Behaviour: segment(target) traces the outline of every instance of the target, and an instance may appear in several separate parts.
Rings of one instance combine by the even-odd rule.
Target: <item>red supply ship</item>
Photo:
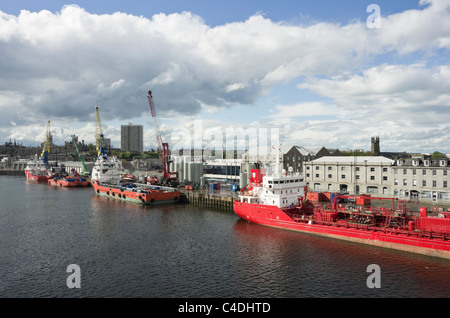
[[[35,159],[28,162],[26,167],[24,171],[27,179],[35,181],[46,181],[52,177],[49,174],[50,167],[49,163],[50,141],[50,119],[47,124],[46,136],[41,156],[38,161],[36,154]]]
[[[392,207],[358,206],[352,204],[342,205],[337,203],[338,199],[359,198],[354,196],[343,196],[337,195],[332,198],[331,204],[313,204],[306,199],[307,195],[302,177],[285,174],[280,176],[266,176],[264,171],[257,169],[252,169],[249,185],[243,189],[238,201],[234,201],[234,211],[240,217],[251,222],[274,227],[309,233],[366,244],[450,259],[450,212],[436,210],[430,211],[425,208],[421,208],[419,213],[406,210],[406,204],[397,201],[397,206],[393,206],[396,199],[389,198],[392,202]],[[388,200],[386,198],[370,198],[371,200],[378,199]]]
[[[143,205],[170,203],[177,203],[180,199],[180,192],[175,188],[157,186],[135,183],[129,184],[125,183],[117,185],[111,184],[101,183],[97,181],[93,181],[92,184],[97,195],[109,197],[115,199],[131,202],[145,204]]]
[[[85,178],[81,177],[75,169],[72,169],[72,176],[56,176],[51,179],[47,180],[49,185],[65,187],[85,187],[90,186],[90,181]]]
[[[35,160],[33,161],[29,161],[24,171],[25,175],[28,180],[39,181],[47,181],[50,177],[48,174],[47,166],[40,160]]]
[[[144,204],[146,205],[150,204],[173,203],[180,201],[181,192],[177,188],[150,185],[146,184],[124,182],[124,177],[126,181],[129,176],[125,175],[123,170],[122,163],[117,157],[109,157],[105,156],[99,156],[94,165],[92,171],[91,183],[97,195],[124,201]]]

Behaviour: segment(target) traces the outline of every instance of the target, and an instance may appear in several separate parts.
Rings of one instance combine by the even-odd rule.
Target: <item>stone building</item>
[[[432,159],[428,157],[402,158],[395,160],[380,156],[347,156],[331,157],[327,156],[310,161],[305,162],[303,171],[307,185],[310,191],[347,193],[351,195],[364,194],[369,194],[374,197],[391,197],[411,201],[450,204],[450,172],[450,158]]]
[[[390,177],[393,181],[393,195],[398,198],[417,201],[422,201],[424,200],[434,202],[450,202],[450,191],[449,158],[433,159],[424,155],[423,157],[416,157],[405,159],[397,159],[391,169],[391,175]]]
[[[326,192],[334,192],[354,194],[370,194],[374,196],[389,196],[391,189],[390,187],[392,182],[389,179],[390,168],[395,161],[381,156],[326,156],[305,163],[304,172],[305,180],[310,190]]]
[[[324,147],[307,148],[300,146],[292,146],[283,156],[283,167],[287,172],[289,167],[292,167],[294,172],[303,172],[303,162],[310,161],[324,156],[339,155],[341,153],[337,150],[331,150]]]

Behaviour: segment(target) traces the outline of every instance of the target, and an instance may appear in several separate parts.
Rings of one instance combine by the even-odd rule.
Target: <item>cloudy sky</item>
[[[144,150],[155,146],[156,140],[146,92],[151,89],[164,140],[172,145],[179,143],[180,134],[193,138],[195,126],[201,124],[203,144],[213,139],[211,131],[226,133],[227,129],[278,132],[284,149],[294,145],[309,147],[323,146],[333,148],[370,150],[370,137],[379,135],[382,151],[428,152],[440,151],[450,153],[450,0],[428,0],[364,1],[360,0],[280,1],[257,0],[91,1],[17,1],[0,1],[0,143],[14,139],[27,146],[40,144],[44,139],[47,121],[51,120],[51,131],[55,142],[60,145],[74,133],[87,143],[95,141],[95,106],[99,106],[103,130],[114,146],[120,147],[120,125],[131,123],[144,125]],[[377,10],[367,10],[370,4],[376,4],[380,10],[381,18],[375,20]]]

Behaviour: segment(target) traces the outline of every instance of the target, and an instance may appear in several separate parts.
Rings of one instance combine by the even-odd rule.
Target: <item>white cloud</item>
[[[32,126],[44,127],[46,120],[51,119],[55,124],[77,122],[79,127],[94,123],[94,106],[101,106],[103,121],[121,120],[127,122],[148,112],[147,91],[153,90],[158,116],[195,116],[205,109],[210,113],[220,113],[218,109],[240,104],[254,104],[275,85],[288,82],[301,77],[306,79],[300,87],[331,99],[331,103],[316,102],[312,104],[301,102],[283,105],[278,102],[274,116],[288,120],[288,113],[304,116],[339,115],[344,110],[350,111],[352,120],[362,117],[366,113],[355,111],[362,108],[372,112],[394,105],[398,116],[401,108],[416,110],[427,106],[430,114],[439,113],[439,108],[448,105],[449,96],[443,91],[449,88],[441,80],[448,80],[449,68],[444,66],[430,70],[421,65],[383,65],[365,69],[379,55],[399,55],[418,52],[431,53],[436,49],[450,50],[450,17],[448,0],[421,1],[421,8],[383,17],[381,29],[370,29],[362,22],[355,21],[346,25],[324,22],[319,22],[305,26],[274,22],[258,13],[245,21],[210,27],[200,17],[188,12],[167,15],[162,13],[149,18],[122,13],[96,15],[76,6],[64,6],[59,13],[22,11],[17,17],[0,12],[0,108],[5,116],[0,122],[3,138],[19,135],[27,139],[42,142]],[[435,116],[423,116],[415,121],[414,115],[407,122],[413,125],[424,120],[433,121]],[[328,126],[338,128],[338,124],[328,120]],[[315,122],[308,122],[310,130],[314,132]],[[11,132],[10,120],[18,124]],[[367,125],[361,125],[368,134],[370,129]],[[332,141],[331,130],[325,139]],[[258,114],[265,120],[265,114]]]

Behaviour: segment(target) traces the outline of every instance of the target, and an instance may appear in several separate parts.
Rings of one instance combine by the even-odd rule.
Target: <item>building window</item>
[[[378,187],[370,186],[368,186],[367,189],[367,193],[370,194],[374,195],[378,195]]]

